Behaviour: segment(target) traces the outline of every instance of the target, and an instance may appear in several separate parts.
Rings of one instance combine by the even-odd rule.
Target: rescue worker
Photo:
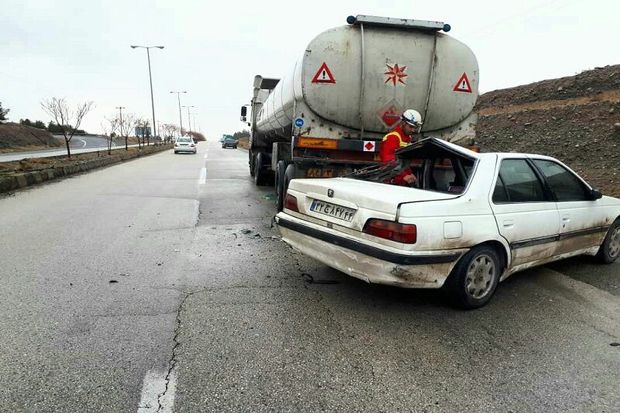
[[[381,162],[386,163],[392,162],[396,160],[395,151],[412,143],[412,136],[416,133],[420,132],[422,124],[422,118],[418,111],[412,109],[408,109],[403,112],[399,125],[393,130],[386,134],[383,138],[379,153]],[[392,179],[392,183],[399,185],[411,185],[415,183],[416,179],[410,168],[405,168],[401,173]]]

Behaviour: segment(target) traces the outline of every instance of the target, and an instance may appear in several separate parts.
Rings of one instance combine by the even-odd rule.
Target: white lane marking
[[[198,183],[202,185],[206,183],[206,167],[202,167],[204,168],[201,168],[200,177],[199,175]]]
[[[166,385],[166,378],[168,374],[167,370],[149,370],[144,377],[141,398],[138,407],[137,413],[154,413],[158,412],[165,413],[173,413],[174,400],[176,388],[176,373],[173,368],[170,373],[167,388]]]
[[[82,148],[84,148],[87,144],[87,143],[84,139],[76,138],[77,140],[82,142]]]
[[[209,158],[208,157],[208,153],[205,153],[204,158],[205,159]]]

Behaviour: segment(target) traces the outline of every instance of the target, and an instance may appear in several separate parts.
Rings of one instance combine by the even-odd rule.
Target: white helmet
[[[417,127],[421,127],[422,123],[422,118],[419,112],[415,110],[411,109],[406,109],[401,116],[401,120],[412,126]]]

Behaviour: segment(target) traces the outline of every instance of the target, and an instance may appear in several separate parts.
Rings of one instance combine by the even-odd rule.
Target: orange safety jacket
[[[408,146],[411,142],[411,137],[404,134],[399,124],[393,131],[386,134],[383,138],[379,153],[381,162],[386,163],[396,160],[395,151],[403,147]]]
[[[399,124],[393,131],[386,134],[383,139],[380,150],[380,158],[381,162],[386,163],[391,162],[396,160],[395,152],[400,148],[408,146],[411,142],[411,137],[404,134]],[[408,186],[409,184],[404,179],[404,177],[412,174],[411,168],[405,168],[396,176],[392,178],[390,183],[403,186]]]

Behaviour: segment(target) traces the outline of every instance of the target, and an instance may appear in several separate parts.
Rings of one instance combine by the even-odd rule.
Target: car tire
[[[174,154],[178,154],[178,151],[174,151]]]
[[[283,209],[283,205],[285,193],[284,186],[285,171],[287,166],[285,161],[279,160],[277,164],[275,175],[276,199],[276,205],[278,213]]]
[[[606,264],[610,264],[616,261],[620,253],[620,219],[616,219],[609,229],[596,255],[596,259],[600,262]]]
[[[503,270],[503,263],[496,249],[488,245],[480,245],[472,249],[460,259],[447,280],[445,287],[454,305],[464,309],[473,309],[481,307],[488,303],[495,292]]]

